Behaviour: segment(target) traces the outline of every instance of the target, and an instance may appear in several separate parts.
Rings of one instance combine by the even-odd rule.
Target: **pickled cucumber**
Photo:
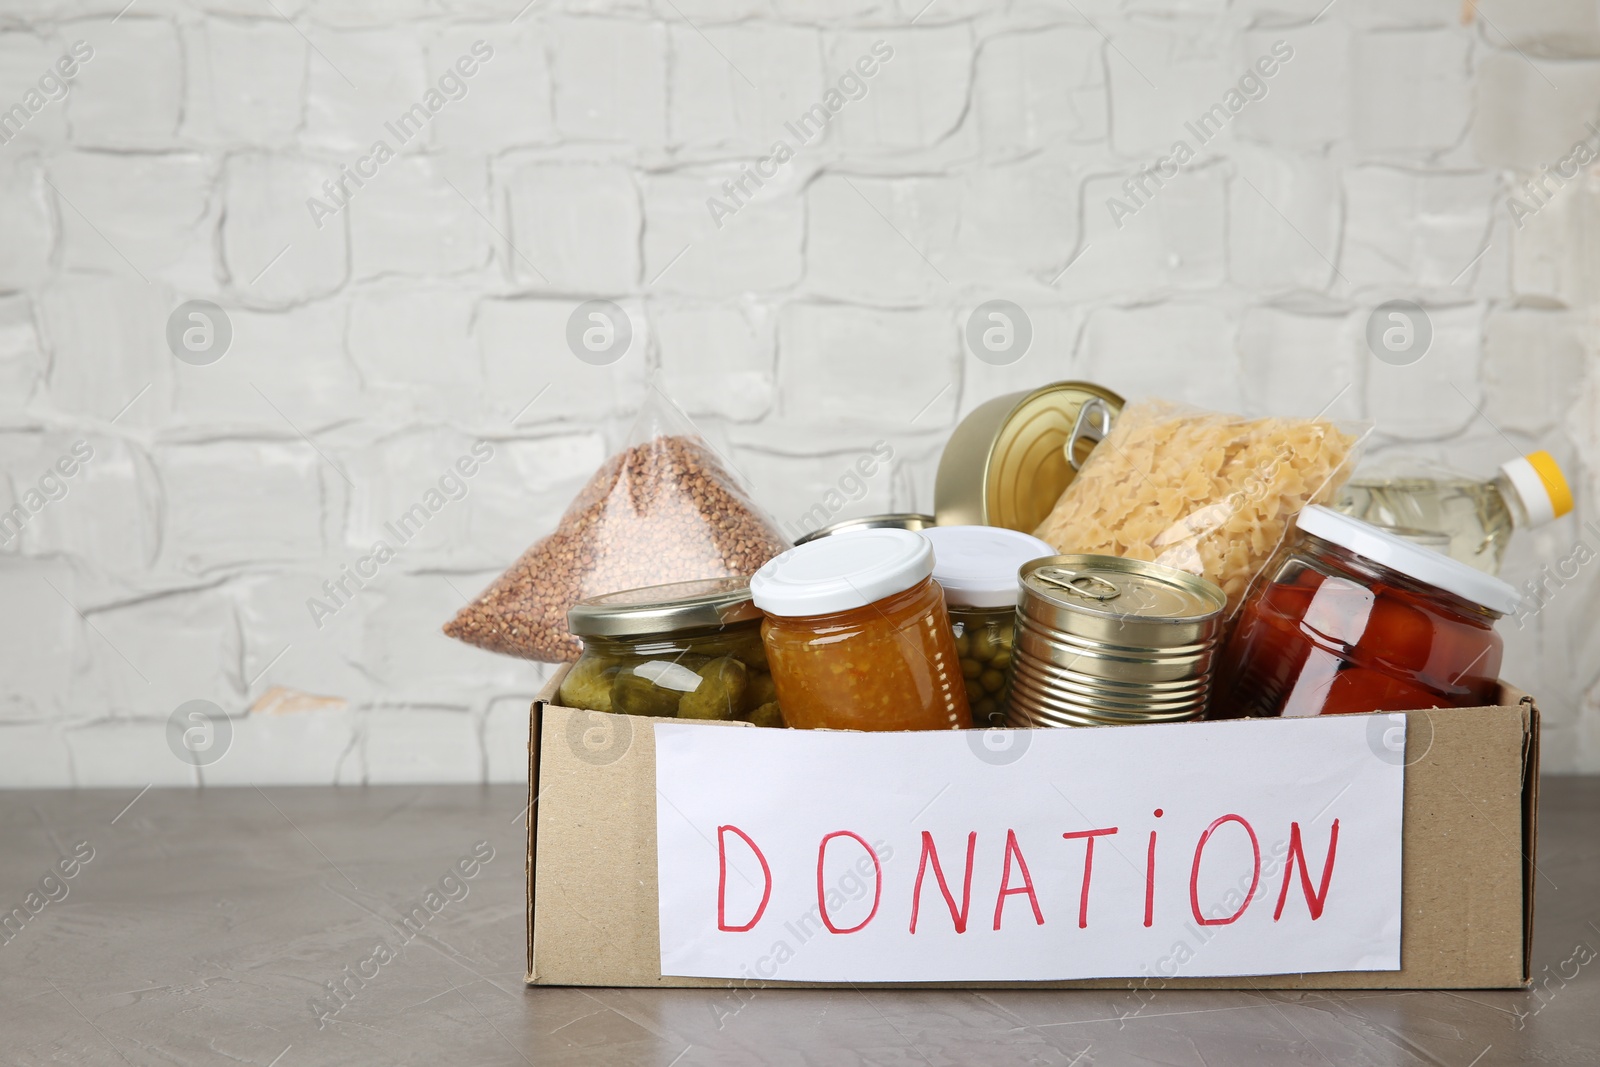
[[[756,707],[749,714],[740,717],[759,727],[784,727],[785,723],[777,702],[766,702]]]
[[[749,687],[746,694],[745,705],[749,708],[755,708],[768,703],[774,703],[777,699],[777,692],[775,684],[770,675],[761,670],[750,671],[749,680]]]
[[[611,711],[624,714],[659,717],[674,717],[678,714],[681,694],[677,691],[663,688],[651,681],[633,673],[633,668],[618,672],[613,681],[611,692]]]
[[[693,671],[697,671],[715,659],[715,655],[690,652],[670,652],[660,656],[656,661],[668,661]]]
[[[731,656],[750,668],[760,670],[767,670],[765,650],[758,629],[750,633],[733,632],[709,637],[698,637],[686,638],[689,647],[693,648],[700,662],[693,665],[697,667],[710,659]]]
[[[568,707],[606,712],[612,712],[612,689],[614,679],[620,669],[618,661],[587,653],[569,671],[560,688],[557,699],[560,704]]]
[[[743,708],[747,689],[749,672],[745,664],[731,654],[711,661],[696,671],[702,679],[701,684],[693,691],[682,694],[677,706],[677,715],[681,718],[732,720]]]
[[[621,655],[589,647],[565,676],[556,698],[563,706],[621,714],[727,720],[737,718],[768,726],[783,726],[781,714],[776,708],[777,692],[767,666],[759,631],[746,634],[726,634],[694,642],[692,651],[655,644],[626,649]]]

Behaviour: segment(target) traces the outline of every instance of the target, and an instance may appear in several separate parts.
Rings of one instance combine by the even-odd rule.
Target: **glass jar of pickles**
[[[931,578],[935,554],[930,543],[918,534],[898,529],[868,529],[802,544],[769,561],[749,581],[754,602],[767,616],[761,632],[784,720],[792,727],[880,731],[969,728],[972,719],[942,589]]]
[[[747,579],[732,577],[658,585],[582,599],[568,611],[569,629],[582,640],[584,650],[559,687],[558,702],[569,707],[631,715],[747,721],[759,726],[784,726],[761,638],[761,612],[752,604]]]
[[[1494,622],[1517,609],[1520,595],[1513,586],[1442,553],[1423,548],[1374,525],[1314,504],[1295,517],[1299,536],[1279,551],[1266,572],[1270,576],[1246,599],[1224,658],[1224,687],[1212,717],[1263,716],[1291,717],[1495,704],[1503,645]]]
[[[1030,560],[1056,553],[1052,545],[1023,532],[988,526],[935,526],[921,533],[934,546],[935,562],[932,576],[944,592],[966,691],[975,727],[1004,725],[1009,673],[1013,649],[1019,568]]]

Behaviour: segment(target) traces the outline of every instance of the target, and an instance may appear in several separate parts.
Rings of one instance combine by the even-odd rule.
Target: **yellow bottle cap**
[[[1570,487],[1556,460],[1546,451],[1540,450],[1504,464],[1502,469],[1521,498],[1531,523],[1536,526],[1567,514],[1573,510],[1574,502]]]
[[[1559,518],[1571,512],[1574,507],[1574,499],[1567,481],[1561,469],[1553,457],[1546,451],[1540,450],[1529,454],[1526,458],[1538,474],[1552,502],[1555,516]]]

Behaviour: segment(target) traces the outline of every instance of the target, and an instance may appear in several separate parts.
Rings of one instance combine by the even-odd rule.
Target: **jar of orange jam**
[[[931,578],[935,558],[930,543],[917,534],[901,529],[867,529],[805,543],[770,560],[749,581],[753,602],[766,614],[762,634],[772,678],[789,727],[883,731],[970,728],[971,720],[963,676],[942,590]]]
[[[1496,702],[1503,645],[1493,623],[1516,608],[1520,598],[1515,588],[1470,566],[1357,519],[1312,504],[1297,515],[1298,536],[1269,564],[1264,582],[1247,597],[1224,657],[1221,686],[1209,717],[1316,715],[1491,705]]]

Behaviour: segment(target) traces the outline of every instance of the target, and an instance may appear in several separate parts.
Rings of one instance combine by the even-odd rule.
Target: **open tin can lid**
[[[1125,401],[1117,393],[1089,382],[1061,381],[1034,390],[998,396],[975,407],[956,427],[942,452],[935,480],[935,513],[940,525],[986,525],[1031,532],[1047,517],[1092,450],[1110,430]]]

